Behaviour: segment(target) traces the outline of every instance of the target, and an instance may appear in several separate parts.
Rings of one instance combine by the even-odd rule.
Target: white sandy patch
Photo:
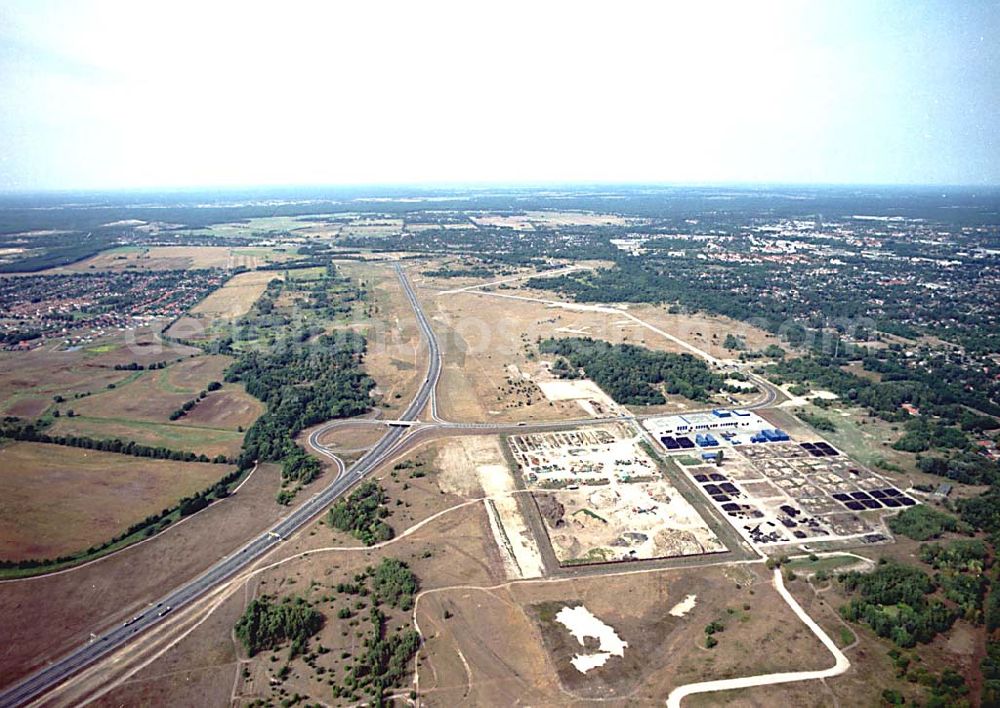
[[[527,373],[521,371],[519,367],[513,364],[509,364],[507,367],[507,371],[510,376],[515,379],[520,379],[526,381],[531,381],[531,376]]]
[[[807,394],[800,396],[793,396],[788,390],[788,386],[780,387],[784,393],[790,398],[786,401],[782,402],[778,407],[800,407],[808,404],[810,399],[817,398],[827,400],[835,400],[839,397],[831,391],[823,390],[812,390]]]
[[[575,637],[580,645],[584,647],[584,639],[590,636],[599,640],[599,652],[589,654],[575,655],[571,662],[581,673],[585,673],[591,669],[604,665],[611,656],[622,656],[628,644],[619,637],[613,628],[597,618],[583,605],[572,608],[566,606],[557,613],[556,620],[565,626],[570,633]]]
[[[723,382],[727,385],[744,389],[753,389],[756,385],[751,382],[747,381],[742,381],[735,379],[727,379]]]
[[[480,484],[486,496],[491,497],[485,503],[494,538],[500,550],[508,577],[533,578],[542,576],[544,568],[539,549],[522,516],[516,500],[512,493],[516,488],[510,471],[505,464],[481,464],[476,466],[476,473]]]
[[[812,390],[809,395],[809,397],[822,399],[825,400],[836,400],[839,398],[838,395],[830,391],[824,390]]]
[[[547,399],[554,401],[560,401],[584,399],[603,395],[599,388],[589,380],[553,380],[551,381],[539,381],[538,385],[542,390]]]
[[[541,554],[521,514],[514,496],[515,484],[512,476],[504,461],[498,438],[486,436],[455,438],[440,449],[436,459],[439,470],[438,483],[442,491],[469,496],[481,494],[489,498],[484,501],[489,523],[499,550],[506,575],[511,578],[523,578],[540,577],[543,573]]]
[[[696,603],[697,595],[693,594],[692,593],[676,604],[669,610],[669,614],[676,617],[682,617],[695,607]]]

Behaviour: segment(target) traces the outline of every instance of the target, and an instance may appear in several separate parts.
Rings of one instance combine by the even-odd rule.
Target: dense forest
[[[846,592],[859,594],[841,608],[841,614],[850,621],[864,621],[881,637],[889,638],[900,647],[909,648],[918,643],[929,643],[936,635],[949,629],[959,615],[958,611],[932,596],[939,586],[928,574],[915,567],[894,563],[884,563],[871,573],[851,572],[839,577]]]
[[[552,368],[553,373],[564,378],[575,378],[581,370],[618,403],[628,405],[657,405],[667,402],[664,394],[677,395],[696,401],[708,401],[711,394],[727,388],[722,376],[712,373],[704,362],[691,355],[659,352],[628,344],[610,344],[600,340],[575,337],[543,340],[539,345],[539,351],[559,357]]]
[[[366,343],[362,335],[352,330],[346,330],[333,335],[322,335],[315,342],[301,345],[285,343],[264,351],[249,351],[241,354],[225,373],[226,382],[242,382],[249,393],[265,403],[268,409],[247,431],[240,463],[244,467],[252,466],[254,459],[280,461],[295,453],[294,436],[304,428],[334,418],[344,418],[369,411],[374,381],[363,372],[362,366]]]

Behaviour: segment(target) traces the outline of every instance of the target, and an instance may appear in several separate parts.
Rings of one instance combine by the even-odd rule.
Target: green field
[[[206,454],[210,457],[220,454],[234,456],[238,454],[244,434],[231,430],[185,425],[181,423],[160,423],[127,419],[81,416],[61,417],[47,432],[52,435],[77,435],[100,439],[114,439],[131,440],[145,445]]]
[[[836,556],[834,557],[820,557],[814,561],[804,558],[787,561],[783,566],[797,572],[810,573],[825,571],[829,573],[841,568],[845,568],[860,562],[857,558],[846,556]]]
[[[907,470],[913,470],[915,466],[914,457],[910,454],[891,449],[891,443],[898,439],[901,433],[892,430],[893,425],[866,413],[863,409],[857,408],[841,409],[837,408],[823,409],[810,405],[804,408],[808,412],[828,418],[836,425],[837,430],[833,432],[822,432],[821,435],[838,448],[869,467],[880,467],[880,463],[887,462]]]

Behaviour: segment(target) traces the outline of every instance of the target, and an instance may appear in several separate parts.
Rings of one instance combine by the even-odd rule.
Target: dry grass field
[[[844,651],[853,665],[846,673],[820,682],[810,681],[690,697],[684,704],[696,707],[705,707],[723,704],[744,707],[760,707],[780,704],[801,706],[860,705],[880,705],[882,689],[891,688],[901,692],[909,704],[919,704],[927,699],[926,689],[897,676],[888,652],[894,646],[889,642],[878,638],[864,625],[843,622],[836,609],[849,600],[834,582],[814,583],[799,579],[785,584],[798,602]],[[982,630],[960,620],[947,635],[919,648],[919,652],[927,668],[949,666],[963,673],[968,672],[979,659],[977,651]],[[903,543],[878,549],[897,557],[914,552],[917,544],[904,539]],[[912,562],[912,556],[905,560]]]
[[[629,343],[660,351],[683,353],[689,351],[676,342],[616,312],[602,312],[588,306],[562,307],[537,300],[555,301],[552,294],[516,289],[517,282],[508,289],[491,291],[504,297],[465,292],[441,293],[442,279],[415,278],[419,294],[438,334],[445,359],[438,399],[444,418],[487,421],[546,420],[585,417],[586,411],[572,401],[549,400],[536,385],[550,378],[543,357],[537,357],[537,341],[550,337],[590,337],[616,343]],[[735,356],[721,346],[727,332],[742,334],[753,349],[778,341],[764,332],[720,318],[671,315],[663,308],[640,306],[622,310],[719,358]],[[641,409],[647,413],[680,412],[696,404],[678,397],[671,397],[667,405]]]
[[[212,381],[221,381],[229,357],[202,355],[170,365],[166,369],[138,372],[124,383],[75,401],[67,402],[63,407],[72,408],[76,414],[86,417],[149,421],[167,423],[170,413],[195,396]],[[202,403],[220,393],[214,391]],[[180,422],[189,423],[186,415]],[[226,427],[220,423],[214,427]]]
[[[87,640],[89,631],[110,627],[137,613],[160,597],[164,590],[195,576],[210,564],[274,523],[285,509],[273,503],[281,470],[275,465],[262,465],[234,495],[175,525],[153,538],[95,562],[63,573],[20,580],[0,582],[0,633],[5,639],[0,666],[0,685],[5,685]],[[201,465],[221,473],[224,466]],[[145,460],[115,456],[141,463]]]
[[[489,705],[509,704],[519,698],[535,704],[572,703],[616,699],[639,705],[662,703],[673,687],[687,682],[774,671],[819,668],[831,661],[817,639],[796,618],[770,585],[770,576],[745,567],[659,571],[521,583],[476,591],[459,588],[429,594],[418,608],[418,621],[433,630],[426,642],[421,669],[421,687],[424,700],[431,705],[452,705],[458,702]],[[584,606],[627,643],[621,657],[612,655],[603,666],[582,672],[570,662],[575,656],[595,651],[596,643],[581,644],[554,618],[560,608]],[[726,626],[715,649],[706,649],[704,627],[715,620]],[[694,594],[694,607],[680,617],[669,612]]]
[[[175,505],[180,498],[206,488],[232,469],[221,465],[153,460],[45,444],[18,442],[0,446],[0,558],[11,560],[54,557],[82,550],[111,538],[150,514]]]
[[[295,258],[294,254],[274,249],[244,249],[219,246],[156,246],[152,247],[126,247],[108,250],[90,258],[68,266],[53,269],[45,273],[70,272],[83,272],[91,270],[115,271],[128,269],[145,270],[168,270],[218,268],[233,269],[243,267],[252,269],[273,262],[282,262]]]
[[[337,450],[353,450],[368,447],[375,444],[386,432],[386,426],[363,424],[355,426],[346,426],[332,429],[320,436],[319,443]]]
[[[376,393],[386,406],[382,416],[388,418],[406,408],[423,379],[427,367],[426,354],[412,310],[393,271],[384,265],[351,261],[336,263],[342,275],[365,282],[369,300],[374,312],[373,318],[359,318],[351,325],[361,330],[368,340],[364,366],[366,371],[377,383]]]
[[[481,502],[467,503],[469,498],[440,476],[433,461],[454,441],[429,439],[406,458],[420,467],[393,471],[394,459],[374,473],[387,492],[391,514],[386,520],[396,530],[396,539],[382,549],[368,549],[355,539],[332,529],[320,519],[281,546],[266,563],[291,558],[280,566],[257,575],[203,623],[163,657],[102,699],[99,706],[191,700],[201,702],[199,696],[229,696],[234,687],[238,703],[245,704],[253,701],[280,702],[279,688],[331,704],[329,679],[342,679],[345,667],[360,647],[368,607],[356,608],[360,598],[336,592],[337,583],[353,581],[354,574],[388,556],[408,562],[425,588],[443,585],[489,585],[504,580]],[[280,596],[297,595],[309,598],[326,617],[324,627],[310,643],[311,649],[321,645],[329,650],[315,658],[322,675],[305,665],[301,657],[289,662],[290,676],[279,682],[275,677],[288,658],[287,648],[262,653],[249,660],[233,642],[231,628],[249,600],[262,593]],[[384,606],[390,630],[410,620],[410,615]],[[336,612],[346,605],[356,616],[346,620],[337,619]],[[413,533],[404,536],[406,529],[426,523]],[[426,472],[414,477],[415,468]]]
[[[60,351],[55,347],[49,346],[25,352],[0,352],[0,413],[31,418],[41,415],[53,402],[53,396],[61,395],[70,400],[76,394],[104,390],[108,384],[124,382],[133,372],[115,370],[114,365],[136,363],[147,366],[151,363],[169,361],[200,352],[192,347],[158,342],[149,330],[135,333],[133,340],[127,341],[121,336],[100,341],[89,347],[72,351]]]
[[[84,435],[100,439],[120,439],[212,456],[219,454],[235,456],[240,449],[243,433],[264,411],[264,405],[244,391],[242,384],[224,384],[221,389],[211,392],[183,417],[173,421],[168,418],[187,401],[192,400],[213,381],[221,381],[230,357],[216,355],[201,355],[184,359],[161,370],[133,372],[125,381],[77,400],[69,400],[57,407],[62,414],[52,427],[51,433]],[[73,418],[66,415],[70,409],[74,412]]]
[[[237,456],[242,445],[243,433],[232,430],[222,430],[175,423],[155,423],[124,419],[96,418],[77,416],[72,418],[62,417],[49,428],[48,432],[53,435],[76,435],[102,439],[114,439],[131,440],[140,444],[202,454],[212,457],[221,454],[231,457]]]
[[[268,283],[273,279],[282,277],[271,271],[244,272],[234,276],[221,288],[212,293],[191,310],[192,314],[211,319],[234,319],[248,312],[252,306],[264,291]]]

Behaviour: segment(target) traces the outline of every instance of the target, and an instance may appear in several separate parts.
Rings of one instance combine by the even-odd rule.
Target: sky
[[[804,0],[800,2],[378,2],[67,2],[0,0],[0,187],[2,191],[315,184],[418,184],[596,182],[730,183],[999,184],[1000,165],[1000,1]]]

